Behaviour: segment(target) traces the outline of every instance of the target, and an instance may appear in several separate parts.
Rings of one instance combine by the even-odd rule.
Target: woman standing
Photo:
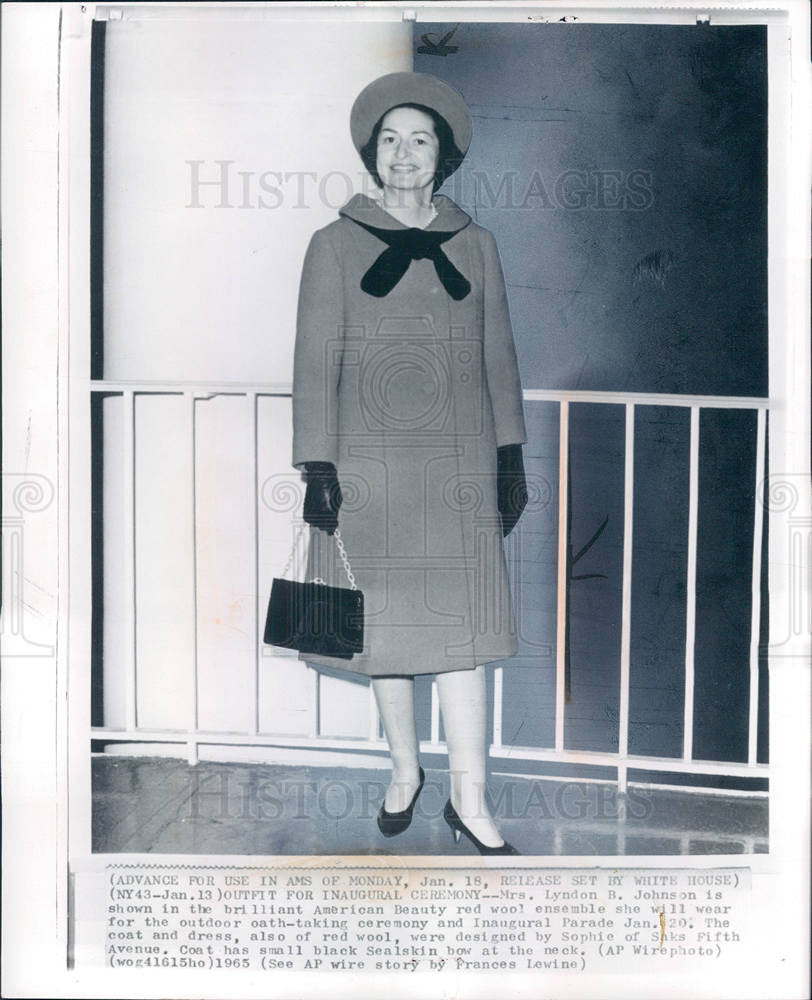
[[[449,756],[452,789],[444,814],[457,842],[463,832],[484,855],[518,853],[502,839],[486,805],[486,712],[484,664],[515,655],[517,644],[502,538],[513,528],[527,501],[521,447],[526,440],[521,389],[501,268],[494,238],[448,198],[433,192],[460,164],[471,140],[471,116],[459,93],[430,74],[394,72],[371,82],[354,101],[350,121],[352,139],[377,187],[376,196],[356,195],[339,211],[339,218],[313,235],[305,257],[300,289],[293,389],[293,461],[308,482],[303,515],[312,528],[307,572],[342,587],[344,573],[329,539],[338,525],[365,603],[364,650],[350,660],[301,654],[310,663],[370,675],[393,761],[393,776],[377,821],[386,837],[406,829],[425,776],[419,764],[414,714],[414,675],[435,673]]]

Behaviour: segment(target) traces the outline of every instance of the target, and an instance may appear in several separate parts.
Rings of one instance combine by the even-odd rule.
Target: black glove
[[[497,448],[497,494],[498,508],[502,521],[503,537],[506,537],[515,526],[528,501],[528,495],[524,470],[521,444],[509,444]]]
[[[305,465],[304,478],[307,484],[303,510],[303,518],[307,523],[332,535],[338,526],[338,512],[343,500],[335,466],[330,462],[307,462]]]

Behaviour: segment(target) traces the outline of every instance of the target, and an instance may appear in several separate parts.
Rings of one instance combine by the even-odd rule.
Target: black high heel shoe
[[[502,845],[494,847],[486,845],[479,840],[467,827],[460,818],[449,799],[444,808],[444,818],[451,830],[456,844],[458,844],[463,833],[478,850],[481,855],[520,855],[519,851],[506,841]]]
[[[421,766],[419,770],[420,782],[407,809],[397,812],[388,812],[382,803],[377,818],[377,822],[381,833],[386,837],[391,837],[406,831],[412,820],[413,808],[425,782],[425,772]]]

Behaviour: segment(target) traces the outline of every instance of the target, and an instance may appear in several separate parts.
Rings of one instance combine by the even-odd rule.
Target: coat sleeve
[[[300,468],[308,461],[326,461],[338,466],[338,391],[343,351],[343,282],[338,258],[329,238],[322,229],[313,234],[304,258],[299,293],[293,375],[292,404],[293,437],[292,464]]]
[[[493,411],[497,446],[526,443],[527,439],[523,408],[523,397],[502,269],[495,239],[489,231],[482,229],[484,266],[484,358],[487,383]]]

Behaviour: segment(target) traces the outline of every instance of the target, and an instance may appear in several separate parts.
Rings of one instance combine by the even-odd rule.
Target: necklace
[[[421,225],[410,225],[398,216],[385,205],[382,198],[378,198],[376,203],[391,216],[409,228],[424,229],[433,222],[438,215],[436,207],[433,201],[430,204],[431,213],[428,219]]]

